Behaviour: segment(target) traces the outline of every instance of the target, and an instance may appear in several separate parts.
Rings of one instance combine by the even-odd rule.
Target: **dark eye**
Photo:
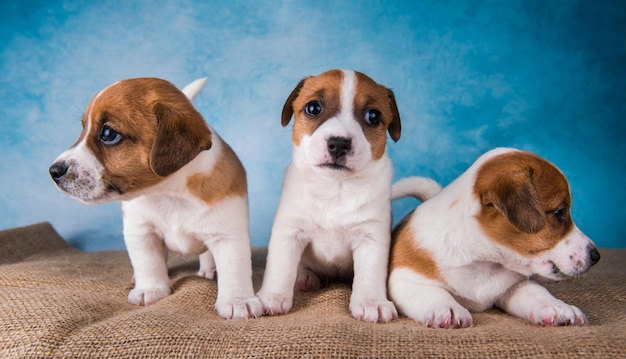
[[[102,127],[101,132],[99,138],[102,143],[106,145],[114,145],[121,141],[122,139],[122,135],[111,128],[106,125]]]
[[[566,222],[568,217],[567,210],[565,209],[559,209],[552,212],[552,213],[558,221],[562,223]]]
[[[364,117],[364,121],[368,124],[372,125],[376,125],[380,123],[382,120],[382,116],[380,112],[378,110],[374,109],[369,109],[365,112]]]
[[[309,117],[316,117],[320,115],[323,111],[323,107],[320,102],[316,101],[310,101],[312,102],[307,103],[304,108],[305,115]]]

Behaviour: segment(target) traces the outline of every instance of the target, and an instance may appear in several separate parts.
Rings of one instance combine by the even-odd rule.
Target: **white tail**
[[[205,84],[208,79],[209,78],[200,78],[190,83],[183,88],[182,91],[185,95],[190,101],[193,101],[199,92],[201,91]]]
[[[412,196],[423,202],[437,194],[442,188],[437,182],[429,178],[423,177],[408,177],[398,181],[392,185],[391,197],[392,201],[403,197]]]

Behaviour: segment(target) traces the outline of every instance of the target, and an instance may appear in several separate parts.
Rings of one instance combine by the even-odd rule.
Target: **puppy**
[[[577,307],[569,305],[554,297],[533,279],[558,281],[583,274],[600,259],[600,254],[590,239],[577,228],[570,215],[571,197],[567,180],[555,166],[536,155],[512,149],[500,148],[488,152],[482,156],[462,175],[439,193],[424,202],[398,224],[393,231],[389,284],[390,295],[401,313],[429,327],[440,328],[458,328],[472,326],[472,317],[469,311],[484,311],[494,305],[511,314],[542,326],[581,325],[587,322],[585,316]],[[422,195],[425,187],[423,179],[408,178],[393,185],[392,198],[398,198],[412,192]]]
[[[353,317],[370,322],[388,322],[397,316],[397,311],[386,295],[386,282],[390,241],[391,217],[390,196],[392,172],[392,164],[386,153],[386,137],[387,131],[395,142],[399,139],[401,130],[400,119],[393,92],[358,71],[334,70],[303,79],[289,95],[282,112],[282,125],[287,126],[293,114],[294,119],[292,160],[286,170],[280,202],[272,229],[266,268],[262,287],[258,294],[266,313],[271,315],[287,313],[292,306],[294,288],[307,291],[318,289],[324,280],[353,280],[353,287],[349,308]]]
[[[181,92],[169,82],[154,78],[138,78],[120,81],[99,92],[90,102],[82,118],[83,130],[75,144],[59,156],[48,171],[60,190],[85,203],[94,204],[117,200],[122,201],[125,242],[134,271],[135,286],[127,297],[130,303],[138,305],[152,304],[171,294],[166,260],[167,250],[199,254],[200,266],[198,275],[213,279],[218,271],[218,295],[215,307],[222,318],[241,318],[256,317],[262,315],[262,305],[253,292],[248,225],[247,188],[245,170],[234,152],[206,123],[190,102],[202,88],[204,79],[192,83]]]

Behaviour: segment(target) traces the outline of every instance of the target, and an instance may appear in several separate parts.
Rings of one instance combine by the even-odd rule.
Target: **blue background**
[[[558,1],[344,1],[43,1],[3,1],[0,6],[0,165],[3,171],[0,189],[0,229],[49,220],[70,243],[87,250],[123,249],[120,203],[86,206],[58,192],[46,172],[53,159],[74,142],[81,130],[80,117],[90,99],[100,89],[122,78],[150,76],[165,78],[180,87],[201,76],[210,80],[195,102],[201,113],[235,149],[249,173],[252,245],[267,245],[285,168],[291,157],[290,127],[282,129],[279,118],[284,100],[301,78],[335,68],[358,69],[394,90],[402,119],[403,132],[399,143],[388,142],[388,151],[395,165],[395,179],[409,175],[427,175],[446,185],[464,171],[480,154],[496,146],[510,146],[534,152],[557,164],[569,179],[574,200],[573,215],[577,224],[601,247],[626,247],[624,219],[626,156],[626,2],[618,0]],[[395,219],[404,215],[418,202],[403,200],[394,203]]]

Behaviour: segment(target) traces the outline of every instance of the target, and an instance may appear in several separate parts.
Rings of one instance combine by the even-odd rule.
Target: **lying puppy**
[[[581,325],[587,322],[581,310],[557,299],[530,277],[551,280],[559,280],[583,274],[600,259],[600,255],[591,240],[580,231],[570,217],[571,196],[566,178],[554,165],[535,155],[517,150],[500,148],[490,151],[483,155],[460,177],[440,192],[420,205],[394,228],[389,281],[390,296],[401,313],[429,327],[442,328],[469,327],[473,322],[469,311],[484,311],[494,305],[513,315],[543,326]],[[392,198],[398,198],[413,192],[424,197],[425,180],[408,178],[393,185]]]
[[[298,290],[317,290],[323,280],[353,280],[353,290],[349,307],[353,317],[370,322],[387,322],[398,316],[395,307],[387,298],[386,287],[391,221],[390,197],[392,173],[392,164],[386,153],[386,136],[387,130],[395,142],[399,139],[401,130],[400,118],[392,91],[376,83],[364,74],[355,71],[333,70],[301,81],[289,96],[282,111],[282,125],[286,126],[294,115],[293,146],[293,158],[285,173],[282,194],[273,226],[263,285],[258,295],[268,315],[287,313],[292,307],[294,284]]]
[[[234,152],[206,123],[190,102],[203,87],[205,79],[192,83],[181,92],[169,82],[154,78],[138,78],[120,81],[99,92],[91,101],[82,119],[83,131],[76,143],[56,159],[49,172],[60,190],[85,203],[94,204],[115,200],[122,200],[125,241],[134,270],[135,286],[127,298],[131,304],[150,305],[169,295],[171,291],[166,263],[167,250],[200,254],[200,276],[213,279],[218,271],[218,295],[215,307],[222,318],[241,318],[256,317],[262,315],[262,305],[253,292],[248,224],[247,188],[245,170]]]

